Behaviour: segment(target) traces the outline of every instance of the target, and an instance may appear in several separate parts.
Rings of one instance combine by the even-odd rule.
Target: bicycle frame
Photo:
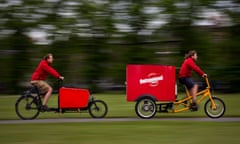
[[[71,96],[71,98],[77,98],[70,101],[70,103],[67,99],[63,107],[60,107],[59,98],[60,94],[61,89],[58,88],[58,107],[56,108],[49,107],[51,108],[44,109],[40,106],[42,106],[41,93],[40,95],[39,90],[37,87],[33,86],[32,88],[24,92],[17,100],[15,104],[15,109],[16,113],[21,119],[25,120],[29,120],[34,119],[38,116],[40,112],[48,112],[53,111],[59,113],[59,117],[61,113],[70,112],[78,112],[82,111],[89,112],[90,116],[94,118],[101,118],[105,117],[108,111],[108,109],[107,105],[104,101],[100,100],[94,100],[94,99],[90,94],[90,99],[86,99],[86,95],[89,96],[89,93],[87,89],[79,89],[68,88],[68,89],[69,90],[64,92],[69,92],[70,89],[72,89],[70,93],[65,93],[65,96]],[[84,97],[81,96],[85,95],[85,101],[83,102],[87,102],[87,105],[81,103],[83,99],[79,99]],[[78,103],[75,103],[75,100],[78,100]],[[78,91],[78,93],[75,92]]]
[[[41,110],[40,107],[41,109],[42,103],[42,96],[44,96],[44,94],[41,94],[38,88],[39,87],[33,86],[32,87],[29,91],[30,93],[30,95],[35,94],[34,98],[37,103],[38,109]],[[58,79],[58,91],[57,89],[58,97],[58,107],[56,108],[49,108],[48,111],[52,111],[59,112],[59,90],[62,84],[60,79],[59,81]]]
[[[174,105],[174,107],[172,111],[174,113],[185,111],[190,109],[190,105],[192,102],[192,97],[186,87],[185,86],[186,95],[187,96],[183,99],[173,103]],[[208,97],[211,101],[212,105],[212,109],[216,109],[216,106],[212,98],[211,89],[211,88],[208,77],[205,77],[205,81],[207,85],[207,87],[203,90],[199,91],[196,95],[198,99],[197,100],[197,104],[200,104],[204,99]],[[186,102],[188,101],[191,103],[189,104],[184,103]],[[179,106],[184,106],[184,108],[182,108]]]
[[[42,105],[42,102],[41,95],[38,88],[36,86],[32,86],[32,88],[28,91],[30,91],[30,95],[34,94],[34,90],[36,95],[35,97],[36,102],[37,100],[38,107],[39,109]]]

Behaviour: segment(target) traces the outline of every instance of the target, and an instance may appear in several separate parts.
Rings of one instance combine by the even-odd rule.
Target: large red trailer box
[[[127,101],[135,101],[139,98],[143,96],[150,96],[154,97],[157,101],[175,101],[176,97],[176,70],[175,66],[150,65],[127,65],[126,71],[127,89]]]
[[[61,87],[59,93],[59,107],[60,109],[65,108],[82,108],[87,107],[89,100],[90,94],[88,90],[86,89],[70,88]]]

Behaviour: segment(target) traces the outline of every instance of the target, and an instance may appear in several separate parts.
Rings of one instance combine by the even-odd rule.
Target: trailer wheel
[[[149,119],[155,116],[156,112],[156,104],[154,100],[152,98],[148,97],[145,97],[141,99],[137,101],[137,102],[135,106],[135,111],[137,115],[141,118],[145,119]]]

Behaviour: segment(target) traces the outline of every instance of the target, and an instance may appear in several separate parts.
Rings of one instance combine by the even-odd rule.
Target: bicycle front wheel
[[[26,95],[28,96],[21,96],[17,101],[15,105],[15,109],[16,113],[21,119],[25,120],[29,120],[34,119],[38,116],[40,112],[38,108],[38,104],[37,103],[36,98],[30,95]]]
[[[108,111],[108,109],[107,105],[104,101],[100,100],[93,100],[89,105],[89,114],[94,118],[104,118],[106,115]]]
[[[219,118],[224,115],[225,111],[225,105],[223,101],[220,98],[214,97],[212,98],[216,106],[215,108],[214,108],[210,99],[207,101],[206,102],[204,108],[206,115],[211,118]]]

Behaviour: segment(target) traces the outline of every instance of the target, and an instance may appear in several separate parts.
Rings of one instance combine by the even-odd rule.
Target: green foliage
[[[56,62],[54,65],[59,72],[66,76],[67,83],[73,83],[77,85],[85,85],[94,91],[103,91],[95,81],[107,80],[115,84],[123,84],[125,80],[125,70],[126,64],[131,63],[145,64],[149,63],[180,66],[184,53],[191,49],[196,49],[199,53],[199,65],[216,80],[222,80],[230,83],[230,87],[235,91],[240,91],[234,86],[238,83],[239,67],[238,53],[240,21],[239,12],[239,1],[230,0],[232,7],[225,6],[224,3],[216,6],[217,0],[202,0],[198,1],[188,0],[167,0],[161,1],[155,0],[147,1],[141,0],[127,1],[123,0],[113,1],[107,0],[101,1],[79,0],[61,0],[55,1],[33,0],[19,2],[1,1],[0,18],[0,52],[3,56],[7,52],[8,54],[0,58],[0,65],[3,69],[0,73],[3,77],[0,83],[1,92],[20,93],[19,87],[23,81],[28,82],[33,68],[46,53],[52,52],[56,57]],[[220,12],[224,14],[219,20],[224,20],[229,19],[230,23],[226,26],[217,25],[207,26],[200,26],[194,25],[196,20],[207,20],[211,21],[212,18],[206,18],[200,14],[203,10],[207,12],[216,11]],[[28,33],[33,31],[40,31],[47,35],[44,37],[46,45],[38,45],[39,37],[37,33],[30,37]],[[155,55],[157,52],[170,52],[174,54]],[[10,55],[7,51],[12,51]]]

